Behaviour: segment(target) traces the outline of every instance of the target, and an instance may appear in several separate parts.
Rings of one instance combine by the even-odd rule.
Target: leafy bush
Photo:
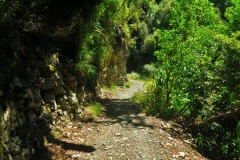
[[[128,79],[136,80],[143,81],[147,80],[149,77],[150,76],[143,73],[131,72],[131,73],[127,75]]]
[[[145,75],[149,77],[149,76],[153,75],[156,70],[155,66],[153,65],[155,64],[147,64],[143,66],[143,72],[142,70],[143,74],[144,75]]]
[[[132,72],[132,73],[127,75],[128,78],[133,80],[137,80],[140,79],[140,74],[136,73],[137,72]]]
[[[236,30],[240,26],[236,26],[239,15],[236,11],[239,7],[236,0],[231,0],[232,6],[226,10],[226,15],[230,22],[228,22],[221,18],[218,14],[210,1],[206,0],[194,1],[189,1],[181,0],[179,1],[173,1],[170,6],[171,10],[168,10],[168,24],[164,28],[160,28],[155,31],[158,46],[155,55],[157,59],[156,70],[153,75],[152,90],[148,92],[148,99],[149,105],[148,110],[154,114],[167,115],[169,117],[179,115],[186,118],[192,118],[204,121],[209,118],[217,115],[221,113],[233,110],[239,107],[239,83],[240,77],[236,75],[240,73],[239,34]],[[238,118],[229,118],[222,121],[218,121],[211,124],[198,130],[195,141],[197,145],[214,158],[221,159],[239,159],[239,147],[237,143],[234,127],[228,126],[237,122]],[[209,6],[207,9],[203,6]]]
[[[214,157],[214,159],[239,159],[240,151],[240,146],[237,141],[235,137],[235,135],[230,132],[222,125],[218,123],[215,122],[199,130],[197,135],[194,141],[201,150],[204,151],[209,154],[210,157]]]
[[[142,48],[142,52],[146,54],[152,55],[154,53],[156,46],[156,41],[154,37],[152,36],[147,36],[144,40],[144,42]]]
[[[148,29],[147,24],[143,21],[138,24],[139,37],[143,39],[147,37],[148,33]]]

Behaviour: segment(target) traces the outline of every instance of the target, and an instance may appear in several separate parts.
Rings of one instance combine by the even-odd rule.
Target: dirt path
[[[131,101],[131,98],[136,91],[141,90],[143,86],[143,82],[131,81],[132,85],[129,89],[119,89],[115,94],[103,94],[108,96],[102,96],[100,101],[104,107],[104,116],[96,118],[94,122],[88,123],[81,123],[81,128],[74,126],[67,128],[65,132],[70,134],[61,140],[71,144],[79,144],[90,147],[91,149],[82,150],[74,149],[61,149],[61,154],[68,155],[69,159],[84,160],[98,159],[101,160],[114,159],[125,160],[129,159],[138,160],[158,160],[165,159],[169,160],[182,159],[188,159],[195,160],[206,159],[189,146],[187,139],[173,137],[175,136],[170,134],[175,130],[180,130],[171,123],[163,121],[163,120],[148,116],[141,112],[138,105]],[[60,159],[65,159],[65,157],[60,155],[55,155],[55,158]]]

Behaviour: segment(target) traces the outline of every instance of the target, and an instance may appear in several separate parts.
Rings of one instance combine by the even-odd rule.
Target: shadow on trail
[[[55,138],[53,134],[51,133],[52,129],[49,127],[50,121],[45,119],[38,119],[35,125],[31,125],[27,124],[19,129],[17,134],[23,141],[24,142],[20,145],[26,146],[23,148],[34,148],[34,151],[30,150],[29,151],[30,159],[39,160],[49,160],[53,159],[53,154],[46,145],[50,143],[52,144],[52,147],[60,146],[62,149],[67,150],[73,150],[81,152],[88,152],[86,153],[94,152],[96,149],[92,146],[87,145],[83,144],[79,144],[71,143]],[[62,155],[64,154],[60,153],[58,153]],[[62,158],[65,159],[65,158],[66,157]]]
[[[98,101],[104,106],[104,110],[103,111],[105,115],[106,118],[111,119],[109,120],[99,121],[95,123],[120,123],[123,125],[131,125],[135,127],[141,127],[139,126],[153,128],[153,126],[151,125],[146,124],[145,119],[145,115],[142,111],[140,106],[129,99],[111,99],[105,98],[107,99],[99,99]]]
[[[52,136],[52,135],[51,133],[48,137],[48,141],[56,145],[61,146],[61,148],[65,149],[66,150],[73,150],[83,152],[89,152],[87,153],[94,152],[96,149],[94,147],[86,145],[80,144],[76,144],[67,142],[57,139]]]

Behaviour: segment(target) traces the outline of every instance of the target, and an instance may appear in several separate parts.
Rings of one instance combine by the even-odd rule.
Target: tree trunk
[[[203,127],[214,122],[224,119],[231,117],[235,117],[240,116],[240,108],[238,108],[232,111],[230,111],[223,113],[222,113],[216,116],[213,116],[204,121],[196,122],[194,122],[196,123],[192,126],[198,128]]]

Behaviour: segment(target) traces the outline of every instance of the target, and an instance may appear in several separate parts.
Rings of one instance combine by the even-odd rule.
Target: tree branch
[[[195,123],[193,126],[197,128],[203,127],[214,122],[224,119],[231,117],[240,116],[240,108],[238,108],[233,111],[228,111],[224,113],[220,114],[216,116],[213,116],[204,121],[196,122]]]

